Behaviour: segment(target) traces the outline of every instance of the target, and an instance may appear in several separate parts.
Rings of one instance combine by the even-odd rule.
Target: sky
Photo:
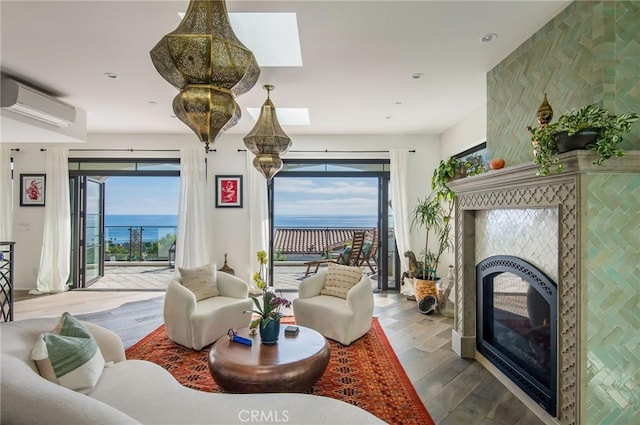
[[[178,215],[179,177],[123,177],[113,176],[106,179],[105,190],[105,215]]]
[[[282,216],[377,215],[377,205],[378,195],[377,178],[317,178],[284,177],[275,179],[274,196],[275,216]],[[179,177],[121,177],[113,176],[106,179],[105,192],[105,214],[110,215],[177,215],[179,190]]]
[[[274,179],[274,215],[279,216],[318,216],[341,215],[377,215],[378,190],[377,178],[326,178],[318,177],[312,178],[284,177]]]

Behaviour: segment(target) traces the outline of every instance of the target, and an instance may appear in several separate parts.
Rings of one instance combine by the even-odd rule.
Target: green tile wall
[[[487,74],[487,146],[490,157],[503,157],[509,166],[532,161],[530,139],[526,126],[535,124],[535,114],[546,92],[556,118],[568,110],[592,103],[599,104],[615,114],[640,110],[640,1],[575,1]],[[585,331],[586,345],[581,351],[586,357],[586,376],[582,377],[583,400],[587,404],[581,414],[581,425],[624,425],[636,423],[640,415],[640,281],[640,176],[636,174],[590,174],[585,179],[587,215],[583,229],[586,250],[580,273],[587,300],[580,317],[586,321]],[[621,145],[624,149],[640,149],[640,124],[636,123]]]
[[[601,104],[613,113],[640,111],[640,44],[640,1],[578,1],[573,3],[487,74],[487,146],[490,157],[503,157],[510,166],[532,160],[529,132],[525,129],[529,125],[535,125],[535,114],[546,92],[556,117],[571,109],[592,103]],[[640,149],[640,124],[635,124],[631,132],[620,145],[626,149]]]
[[[592,174],[587,177],[587,251],[585,271],[586,276],[587,316],[586,338],[587,372],[586,394],[587,408],[585,424],[590,425],[624,425],[637,423],[640,413],[640,281],[640,175],[618,174]]]

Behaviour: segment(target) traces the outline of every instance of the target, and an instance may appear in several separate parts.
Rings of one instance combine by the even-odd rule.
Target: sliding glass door
[[[283,169],[269,184],[271,232],[272,238],[272,283],[279,290],[297,290],[298,283],[316,270],[315,264],[320,263],[320,267],[339,258],[340,252],[348,247],[353,232],[366,231],[366,241],[360,265],[365,273],[369,275],[378,290],[397,289],[399,285],[394,272],[396,252],[392,226],[389,217],[389,160],[286,160]],[[379,249],[370,251],[372,243]],[[314,266],[308,267],[310,261]]]
[[[104,243],[104,183],[100,179],[83,176],[71,176],[70,181],[72,232],[71,264],[72,270],[70,279],[74,288],[84,288],[88,287],[104,275]]]
[[[165,225],[157,220],[164,218],[162,206],[174,203],[177,212],[177,182],[179,178],[179,159],[116,159],[75,158],[69,159],[72,225],[72,280],[74,288],[101,287],[97,283],[105,274],[105,259],[113,266],[129,264],[139,265],[157,263],[169,266],[169,249],[175,238],[175,224]],[[107,208],[106,195],[107,191],[106,182],[114,183],[111,194],[111,217]],[[156,190],[153,194],[139,181],[156,180]],[[171,188],[176,188],[174,197],[164,179],[171,179]],[[113,223],[106,223],[110,217]],[[124,286],[116,289],[129,289]]]
[[[86,178],[85,200],[85,216],[86,218],[84,228],[85,254],[84,253],[85,287],[88,287],[100,277],[104,275],[104,265],[103,261],[104,255],[103,235],[104,229],[104,183],[92,178]]]

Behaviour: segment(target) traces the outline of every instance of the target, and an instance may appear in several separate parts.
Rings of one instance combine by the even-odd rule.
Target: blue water
[[[114,243],[129,243],[129,226],[143,227],[143,241],[154,241],[160,239],[169,234],[174,235],[177,227],[177,215],[105,215],[105,239]],[[287,228],[371,228],[377,225],[377,216],[346,216],[278,216],[274,218],[274,227]]]
[[[177,226],[177,215],[105,215],[105,226]]]
[[[177,215],[105,215],[105,239],[116,244],[120,244],[129,242],[130,234],[129,227],[143,227],[142,238],[144,242],[152,242],[163,238],[168,235],[175,235],[177,224]]]
[[[276,216],[274,219],[274,227],[295,228],[322,228],[326,227],[333,228],[358,228],[375,227],[377,224],[377,216],[344,215],[342,216]]]

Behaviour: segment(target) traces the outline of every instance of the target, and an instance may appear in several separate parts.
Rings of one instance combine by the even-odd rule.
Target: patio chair
[[[361,266],[367,265],[374,275],[377,271],[378,266],[377,259],[377,255],[378,247],[379,243],[378,232],[377,228],[373,228],[372,233],[371,241],[366,241],[364,245],[362,253],[362,257],[358,265]]]
[[[365,231],[354,231],[353,237],[351,243],[340,254],[337,258],[316,260],[303,263],[308,267],[305,272],[305,276],[317,273],[321,265],[326,264],[333,263],[351,266],[360,266],[362,259],[362,255],[365,238]],[[315,266],[315,270],[311,273],[311,267]]]

